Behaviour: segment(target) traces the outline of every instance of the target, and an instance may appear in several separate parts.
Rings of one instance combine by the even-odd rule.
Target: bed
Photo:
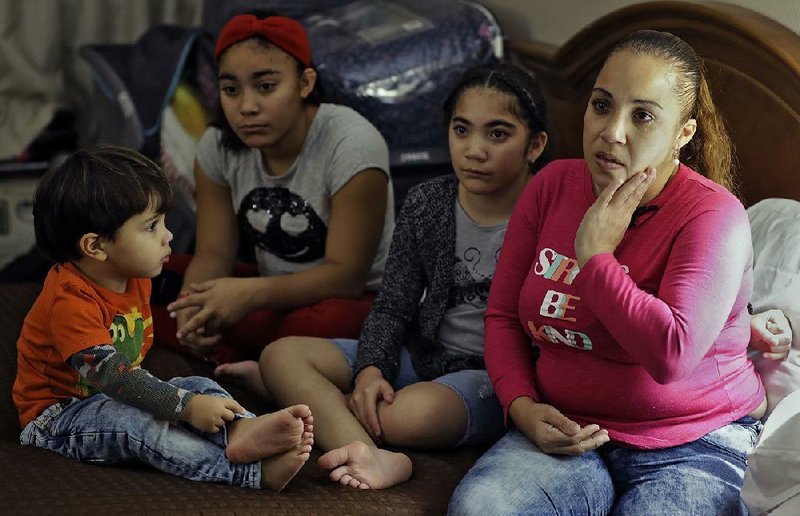
[[[507,52],[511,59],[536,72],[543,83],[554,123],[556,154],[560,157],[580,157],[582,116],[593,77],[611,46],[634,29],[647,28],[670,31],[684,38],[705,58],[715,98],[725,117],[737,149],[743,203],[748,206],[768,197],[785,197],[800,201],[800,171],[795,165],[800,145],[800,37],[778,23],[744,8],[720,3],[653,2],[622,8],[590,24],[559,49],[536,41],[507,41]],[[7,513],[202,513],[331,514],[440,514],[445,511],[451,491],[483,449],[473,448],[436,453],[412,452],[416,472],[410,481],[390,490],[362,492],[329,483],[322,471],[312,465],[305,468],[282,494],[191,482],[142,467],[100,467],[71,461],[46,451],[20,447],[17,439],[19,428],[10,393],[16,370],[15,342],[23,319],[39,288],[37,284],[6,284],[0,286],[0,458],[4,466],[0,479],[0,511]],[[159,377],[210,372],[208,367],[156,346],[145,364]],[[230,389],[254,410],[269,408],[234,388]]]

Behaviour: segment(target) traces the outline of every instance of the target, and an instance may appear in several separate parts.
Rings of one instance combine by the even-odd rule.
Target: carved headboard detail
[[[560,48],[532,41],[510,40],[506,46],[513,60],[535,72],[543,84],[553,122],[557,157],[580,157],[583,114],[594,77],[614,44],[633,31],[646,28],[672,32],[687,41],[704,60],[714,100],[722,112],[735,145],[739,171],[741,195],[746,206],[768,197],[784,197],[800,200],[800,36],[779,23],[746,8],[718,2],[700,4],[674,1],[660,1],[633,5],[613,12],[585,27]]]

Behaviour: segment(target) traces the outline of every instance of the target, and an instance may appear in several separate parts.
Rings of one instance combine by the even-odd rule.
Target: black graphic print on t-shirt
[[[482,263],[482,252],[473,246],[464,251],[463,256],[456,256],[456,262],[454,268],[454,283],[449,296],[448,308],[464,304],[470,304],[474,306],[485,306],[487,302],[495,265],[499,253],[499,249],[495,252],[495,256],[491,257],[492,263]]]
[[[238,213],[239,226],[242,234],[250,239],[255,246],[288,262],[301,263],[310,262],[324,257],[327,227],[308,202],[301,197],[282,187],[267,188],[261,187],[251,191],[242,199]]]

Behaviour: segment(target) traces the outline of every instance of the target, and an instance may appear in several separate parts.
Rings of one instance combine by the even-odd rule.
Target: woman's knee
[[[702,472],[690,472],[686,470],[664,478],[658,478],[648,482],[641,482],[621,495],[615,504],[614,515],[659,514],[705,514],[746,515],[747,510],[740,496],[740,487],[702,474]],[[680,492],[680,496],[673,495]]]
[[[486,452],[473,466],[456,489],[450,503],[450,514],[478,514],[490,512],[500,514],[570,514],[575,507],[587,508],[591,514],[605,514],[611,509],[614,499],[614,489],[609,472],[596,452],[588,452],[580,456],[559,456],[545,454],[518,431],[511,431]]]
[[[548,492],[535,482],[522,484],[514,481],[523,471],[490,461],[478,461],[458,485],[451,498],[448,509],[448,514],[457,516],[494,514],[507,515],[525,514],[530,515],[548,515],[561,513]]]

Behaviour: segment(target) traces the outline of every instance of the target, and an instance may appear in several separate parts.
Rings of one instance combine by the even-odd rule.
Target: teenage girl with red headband
[[[255,357],[267,343],[285,335],[356,336],[380,284],[393,224],[393,208],[387,145],[375,127],[349,107],[320,103],[308,37],[302,25],[289,17],[236,15],[224,25],[216,43],[221,114],[215,127],[209,127],[198,144],[195,167],[197,212],[196,253],[186,268],[181,295],[166,308],[177,321],[177,333],[167,317],[161,317],[158,335],[175,335],[179,344],[220,364]],[[240,238],[253,245],[260,277],[233,277]]]

